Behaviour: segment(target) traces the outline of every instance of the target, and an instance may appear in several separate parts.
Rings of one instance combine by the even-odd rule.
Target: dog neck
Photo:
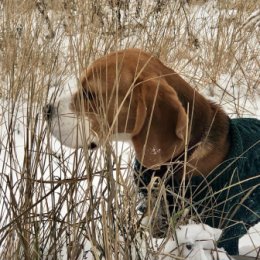
[[[197,122],[201,122],[200,131],[199,135],[198,133],[195,128],[197,127],[196,123],[191,130],[191,133],[197,133],[193,136],[191,136],[191,144],[196,143],[198,144],[188,158],[188,173],[195,175],[201,175],[206,176],[212,172],[226,157],[229,151],[229,147],[230,145],[228,140],[229,126],[230,119],[220,107],[210,102],[210,109],[208,114],[203,116],[203,120],[195,121]],[[201,140],[198,142],[199,138]]]

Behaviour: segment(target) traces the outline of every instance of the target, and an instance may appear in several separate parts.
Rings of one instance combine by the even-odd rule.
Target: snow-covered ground
[[[24,103],[18,108],[14,114],[10,115],[11,108],[9,104],[1,100],[1,111],[2,119],[0,127],[1,139],[1,147],[2,151],[0,155],[0,168],[4,170],[4,175],[8,175],[13,170],[17,171],[17,176],[13,176],[13,181],[14,183],[19,181],[19,171],[21,171],[24,160],[26,128],[27,117],[26,115],[27,107]],[[166,244],[162,247],[160,247],[161,253],[154,258],[148,258],[151,259],[167,259],[166,254],[172,252],[176,252],[176,254],[181,251],[183,256],[184,256],[191,260],[202,259],[208,260],[213,259],[209,251],[201,249],[205,248],[203,243],[196,242],[196,239],[199,240],[203,239],[208,240],[209,245],[213,248],[214,244],[212,241],[217,241],[219,236],[220,230],[209,229],[209,233],[205,232],[205,228],[200,225],[193,224],[183,227],[190,235],[188,236],[183,236],[183,231],[177,231],[177,237],[179,232],[179,241],[186,250],[176,249],[176,243],[174,239],[170,239],[166,242],[161,239],[153,239],[151,242],[156,253],[156,245]],[[241,238],[239,244],[240,254],[251,256],[256,256],[257,252],[255,249],[260,247],[260,223],[250,229],[248,234]],[[11,126],[14,131],[13,135],[15,154],[17,163],[12,165],[13,169],[10,168],[7,163],[8,159],[4,157],[9,155],[3,150],[8,149],[6,145],[8,142],[8,122],[15,117],[15,123]],[[93,251],[94,250],[96,254],[101,253],[97,249],[93,249],[90,242],[85,241],[84,249],[82,252],[82,259],[94,260]],[[260,106],[260,98],[256,96],[256,105],[249,106],[248,110],[257,117],[260,118],[260,111],[256,107]],[[139,253],[142,252],[144,259],[147,252],[147,248],[143,239],[145,239],[137,236],[137,243],[140,247]],[[48,180],[50,175],[45,173],[51,169],[59,167],[58,162],[52,161],[52,168],[50,165],[46,166],[44,177]],[[58,141],[53,139],[53,147],[57,147],[58,150],[60,146]],[[222,260],[227,259],[225,254],[220,250],[220,259]],[[73,163],[74,157],[72,156],[68,156],[68,165]],[[36,179],[44,178],[40,171]],[[47,144],[47,139],[51,137],[45,137],[43,143]],[[3,201],[6,203],[8,200],[6,197]],[[58,178],[65,178],[65,176],[61,176]],[[125,154],[126,160],[127,162],[127,154]],[[70,150],[67,151],[69,155]],[[136,244],[132,247],[135,248]],[[66,213],[64,210],[64,216]],[[135,252],[133,248],[133,254]],[[41,116],[39,120],[41,121]]]
[[[191,223],[184,226],[179,226],[176,230],[176,234],[172,237],[167,239],[149,239],[149,233],[142,233],[142,235],[137,233],[135,240],[135,244],[133,243],[131,250],[132,256],[134,260],[140,259],[159,260],[169,260],[174,259],[175,255],[177,260],[181,257],[188,260],[228,260],[233,259],[227,255],[224,249],[216,248],[216,242],[219,238],[221,234],[221,230],[212,228],[206,225],[200,224],[195,224]],[[94,254],[90,246],[90,250],[87,250],[86,259],[90,260],[94,260]],[[96,253],[100,256],[100,251]],[[113,255],[112,259],[116,259]],[[119,258],[120,260],[124,260],[123,258]],[[106,259],[101,257],[102,260]]]
[[[154,50],[153,45],[163,45],[163,41],[153,42],[167,35],[166,39],[173,45],[164,57],[164,61],[170,66],[178,68],[180,73],[184,75],[191,84],[197,87],[197,82],[201,92],[210,99],[221,104],[231,117],[255,117],[260,119],[260,87],[255,85],[257,81],[251,82],[258,77],[250,77],[250,72],[255,70],[251,68],[256,59],[253,55],[258,51],[257,46],[259,38],[253,36],[248,47],[248,51],[252,58],[246,67],[246,71],[239,67],[239,61],[234,66],[234,75],[230,72],[223,72],[221,66],[215,82],[200,82],[200,76],[204,73],[199,66],[204,62],[213,59],[206,48],[200,48],[192,50],[194,56],[183,56],[179,59],[168,58],[178,56],[178,46],[182,40],[181,36],[186,29],[184,20],[190,25],[191,35],[194,31],[203,46],[204,41],[214,42],[219,24],[219,17],[232,20],[238,11],[234,8],[229,10],[216,8],[217,1],[211,0],[203,6],[196,5],[191,9],[183,7],[186,14],[179,20],[174,21],[174,25],[183,24],[180,31],[175,32],[175,27],[169,29],[167,19],[160,24],[164,29],[152,41],[149,37],[156,29],[155,15],[149,15],[150,27],[147,34],[139,35],[138,26],[145,20],[146,10],[140,10],[139,16],[128,13],[125,17],[130,33],[120,42],[119,47],[128,46],[146,47],[150,50]],[[43,125],[41,114],[41,106],[36,104],[34,108],[23,99],[12,104],[11,99],[0,98],[0,167],[1,171],[0,178],[0,229],[6,230],[9,224],[15,219],[8,205],[11,199],[11,194],[15,194],[19,205],[23,205],[23,198],[19,198],[19,194],[23,193],[24,187],[21,183],[26,179],[26,152],[31,142],[33,128],[28,129],[28,125],[32,125],[37,121],[36,134],[42,133]],[[36,151],[32,150],[29,158],[35,158],[35,164],[32,159],[31,167],[35,173],[34,177],[38,182],[39,195],[34,189],[33,201],[44,197],[54,184],[61,180],[75,177],[75,164],[77,164],[77,177],[87,178],[84,174],[85,166],[83,158],[79,155],[81,162],[77,162],[74,150],[61,148],[59,142],[47,135],[42,135],[42,152],[39,158]],[[56,34],[56,39],[60,46],[59,60],[67,66],[69,53],[75,60],[78,67],[77,52],[86,42],[80,33],[77,34],[77,22],[73,26],[75,35],[69,35],[71,27],[65,33],[62,28],[64,20],[69,19],[73,20],[79,14],[75,13],[63,20],[63,13],[56,14],[49,11],[49,17],[56,17],[52,27]],[[191,224],[182,228],[179,234],[179,241],[185,245],[187,250],[192,246],[193,253],[188,252],[185,256],[189,255],[190,259],[194,260],[199,259],[208,260],[212,259],[210,255],[202,250],[200,243],[195,243],[196,237],[201,235],[200,239],[208,240],[212,244],[212,240],[217,240],[220,231],[205,228],[210,232],[205,232],[201,225],[195,225]],[[240,254],[256,256],[256,248],[260,248],[260,223],[249,230],[249,234],[240,239]],[[60,202],[61,194],[66,194],[66,189],[58,188],[50,195],[51,199],[43,204],[39,203],[34,209],[36,215],[42,221]],[[99,40],[93,40],[91,47],[97,57],[111,46],[106,42],[106,38],[103,34]],[[241,19],[241,31],[252,23],[259,27],[259,12],[255,11],[251,17]],[[92,260],[93,258],[91,242],[85,240],[80,259]],[[172,250],[176,242],[170,239],[163,247],[163,251],[153,259],[168,259],[164,255]],[[83,201],[86,197],[87,184],[79,184],[75,201]],[[110,8],[105,8],[103,14],[105,26],[111,22],[112,13]],[[29,18],[34,21],[33,26],[42,33],[41,28],[43,21],[34,15]],[[55,77],[46,75],[47,81],[42,80],[43,84],[55,85],[60,76]],[[60,260],[70,259],[66,256],[66,238],[61,237],[61,244],[65,245],[60,255]],[[6,75],[1,75],[0,82],[3,90],[8,89],[9,84],[6,83]],[[45,46],[47,33],[37,39],[39,46]],[[142,239],[137,236],[137,242],[145,255],[147,247],[142,243]],[[128,146],[120,149],[125,156],[124,161],[128,163]],[[0,236],[1,244],[0,251],[5,251],[4,232]],[[64,205],[60,211],[60,219],[67,214],[67,209]],[[150,242],[156,249],[162,241],[154,239]],[[28,114],[39,115],[39,118],[34,118],[28,123]],[[224,44],[226,53],[222,58],[229,54],[230,49]],[[147,8],[152,12],[151,2],[147,0]],[[63,85],[76,85],[76,79]],[[20,20],[18,24],[25,32],[27,25],[23,26]],[[209,63],[208,70],[214,67],[215,63]],[[88,202],[83,207],[82,211],[87,211]],[[132,1],[136,10],[138,1]],[[13,186],[7,186],[7,180],[12,182]],[[183,234],[183,230],[189,235],[187,239]],[[9,240],[15,241],[17,234]],[[241,75],[235,73],[241,69]],[[121,10],[123,20],[125,13]],[[70,52],[73,47],[78,50]],[[90,34],[93,28],[89,25]],[[44,231],[44,221],[41,227]],[[187,48],[187,55],[191,53]],[[43,49],[40,50],[47,56]],[[198,63],[192,62],[199,59]],[[44,67],[44,62],[40,65]],[[33,71],[25,72],[29,74]],[[202,38],[203,34],[206,39]],[[47,211],[44,207],[48,207]]]

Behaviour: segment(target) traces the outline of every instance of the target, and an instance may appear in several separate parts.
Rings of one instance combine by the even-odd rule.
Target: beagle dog
[[[176,72],[162,63],[158,58],[139,49],[126,49],[109,54],[93,62],[83,73],[80,86],[76,92],[67,96],[52,104],[47,104],[43,109],[44,116],[53,134],[65,145],[72,147],[84,147],[91,150],[111,138],[115,140],[128,140],[133,144],[136,156],[136,181],[139,187],[145,188],[149,183],[153,175],[167,179],[166,186],[177,188],[184,182],[193,186],[199,195],[194,195],[193,203],[203,212],[213,207],[205,202],[207,192],[211,191],[210,201],[214,200],[215,208],[214,214],[208,214],[204,220],[214,227],[225,227],[227,236],[234,235],[229,244],[226,240],[223,245],[229,253],[236,254],[238,250],[238,238],[243,235],[248,227],[259,221],[260,207],[259,197],[260,149],[260,121],[252,119],[243,122],[231,120],[221,107],[209,101],[195,90]],[[243,203],[245,203],[243,213],[247,218],[240,217]],[[242,228],[233,228],[237,222],[242,224]],[[173,197],[169,195],[169,203],[174,203]],[[244,135],[241,141],[235,139]],[[193,195],[187,194],[188,199]],[[249,197],[251,202],[246,204]],[[246,181],[248,177],[252,181]],[[252,140],[248,137],[254,136]],[[247,173],[244,168],[246,164]],[[234,181],[238,182],[237,186]]]

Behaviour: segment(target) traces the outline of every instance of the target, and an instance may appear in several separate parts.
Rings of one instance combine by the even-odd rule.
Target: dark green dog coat
[[[231,255],[238,254],[238,239],[247,232],[247,229],[260,221],[260,120],[252,119],[231,119],[230,124],[229,136],[230,144],[230,150],[228,155],[224,162],[215,169],[207,178],[199,176],[192,177],[187,184],[189,187],[185,196],[190,203],[190,208],[195,209],[199,214],[201,220],[205,223],[217,228],[223,229],[223,234],[217,246],[222,247]],[[173,177],[176,163],[172,162],[171,171],[168,166],[163,165],[159,170],[145,169],[136,159],[135,164],[135,180],[142,193],[147,194],[146,188],[153,176],[158,176],[165,180],[165,185],[176,193],[178,193],[180,186]],[[170,193],[167,197],[170,210],[174,211],[176,200]]]

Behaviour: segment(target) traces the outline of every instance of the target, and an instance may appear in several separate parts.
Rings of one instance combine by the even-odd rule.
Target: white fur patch
[[[87,116],[77,116],[70,108],[71,98],[71,94],[68,95],[62,98],[57,101],[54,105],[54,111],[52,111],[51,119],[49,123],[51,132],[63,145],[73,148],[88,146],[92,142],[99,143],[97,138],[91,129],[91,124]]]

